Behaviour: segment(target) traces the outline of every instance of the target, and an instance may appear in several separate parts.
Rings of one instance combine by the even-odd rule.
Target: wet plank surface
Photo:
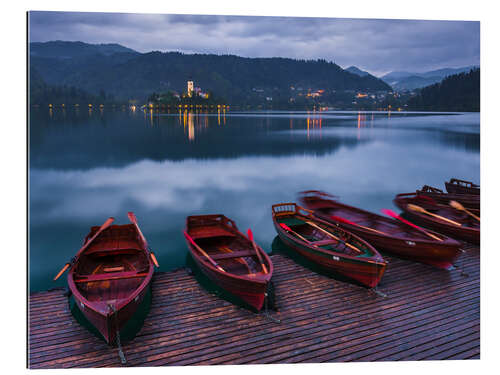
[[[480,355],[480,256],[478,247],[466,246],[465,251],[457,262],[457,268],[451,271],[439,270],[420,264],[386,256],[390,263],[376,293],[367,289],[317,274],[283,255],[272,255],[275,266],[274,283],[279,312],[269,312],[273,317],[282,320],[278,323],[221,299],[200,287],[196,279],[183,270],[155,274],[152,286],[153,299],[151,309],[143,327],[134,340],[123,346],[128,366],[247,364],[317,362],[478,359]],[[63,289],[33,293],[29,298],[29,346],[28,359],[30,368],[111,367],[121,366],[116,349],[109,347],[78,324],[71,314]]]

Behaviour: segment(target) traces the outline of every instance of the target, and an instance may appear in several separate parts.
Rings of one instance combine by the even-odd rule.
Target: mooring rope
[[[113,304],[112,304],[110,305],[109,305],[114,315],[116,327],[116,341],[118,348],[118,353],[122,364],[126,364],[127,362],[123,352],[120,338],[120,334],[118,324],[118,320],[115,308]]]

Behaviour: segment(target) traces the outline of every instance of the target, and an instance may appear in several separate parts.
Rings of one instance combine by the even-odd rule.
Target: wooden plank
[[[387,256],[389,265],[378,289],[387,295],[385,298],[365,288],[317,274],[283,255],[271,255],[275,268],[273,279],[279,312],[273,314],[283,321],[279,325],[263,317],[223,300],[199,286],[195,278],[183,269],[155,274],[152,285],[153,297],[150,310],[143,327],[134,340],[124,345],[124,351],[130,366],[145,366],[199,364],[275,363],[333,361],[366,361],[412,359],[454,359],[479,358],[479,250],[473,246],[465,246],[465,251],[456,263],[460,267],[450,271],[439,270],[425,265]],[[29,299],[29,368],[105,367],[121,365],[115,348],[110,348],[78,324],[72,316],[63,289],[33,293]]]

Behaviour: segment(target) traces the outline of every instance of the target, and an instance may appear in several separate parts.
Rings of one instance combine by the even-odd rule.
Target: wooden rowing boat
[[[440,205],[422,198],[415,193],[406,193],[402,194],[398,194],[393,202],[413,221],[427,228],[430,228],[437,232],[444,234],[456,239],[461,240],[475,244],[480,244],[480,222],[469,214],[446,205]],[[421,212],[410,209],[412,204],[426,211]],[[475,215],[479,217],[479,210],[469,210]]]
[[[200,215],[187,217],[185,234],[189,250],[195,262],[203,273],[218,286],[239,298],[258,311],[262,309],[273,272],[273,264],[268,255],[257,245],[239,231],[235,222],[223,215]]]
[[[85,239],[84,244],[73,260],[68,275],[68,285],[75,299],[76,304],[86,318],[100,333],[109,345],[116,343],[117,336],[127,321],[133,317],[135,311],[142,301],[150,285],[154,270],[151,254],[148,250],[146,241],[136,223],[121,225],[112,225],[99,232],[100,226],[92,227]]]
[[[428,231],[431,236],[400,221],[341,203],[335,200],[333,196],[319,191],[311,190],[300,193],[300,200],[303,205],[314,212],[314,215],[324,220],[338,225],[354,233],[367,241],[377,249],[390,253],[399,257],[431,265],[439,268],[450,269],[455,259],[459,256],[461,244],[456,240],[434,232]],[[435,235],[438,239],[431,238]]]
[[[439,204],[449,205],[450,201],[456,201],[460,203],[467,208],[478,210],[480,209],[480,195],[471,194],[446,193],[441,190],[437,188],[425,185],[421,189],[416,191],[417,195],[421,196],[425,196],[430,198]]]
[[[480,186],[469,181],[452,178],[449,182],[445,182],[445,186],[448,193],[461,194],[467,194],[480,195]]]
[[[370,244],[348,231],[313,216],[303,208],[293,203],[285,203],[272,205],[272,216],[274,225],[281,240],[287,246],[325,269],[349,278],[368,287],[375,287],[379,282],[386,268],[386,262],[378,252]]]

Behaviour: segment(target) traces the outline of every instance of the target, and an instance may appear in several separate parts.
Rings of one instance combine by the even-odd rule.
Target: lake
[[[137,110],[93,110],[68,108],[51,110],[33,109],[30,114],[29,145],[29,290],[36,291],[66,285],[66,276],[53,283],[54,274],[77,252],[91,226],[100,225],[111,215],[117,224],[128,223],[127,211],[135,211],[141,228],[164,271],[184,266],[188,250],[182,233],[187,215],[219,212],[234,220],[242,232],[251,227],[257,242],[268,252],[276,235],[271,218],[271,204],[295,201],[299,191],[317,189],[337,195],[342,202],[376,212],[383,208],[395,209],[392,200],[397,193],[414,191],[425,184],[444,189],[444,181],[454,177],[480,183],[480,113],[438,114],[434,113],[318,111],[310,112],[270,112],[160,113]]]

